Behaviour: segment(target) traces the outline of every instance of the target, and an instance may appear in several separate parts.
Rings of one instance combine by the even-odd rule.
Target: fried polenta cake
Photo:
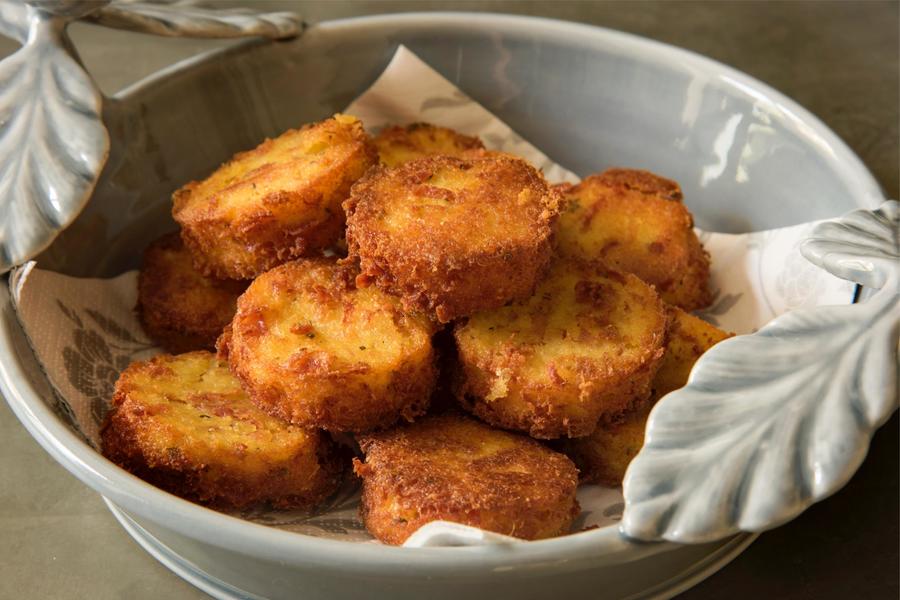
[[[400,545],[423,524],[437,520],[447,520],[529,540],[553,537],[567,533],[579,510],[576,499],[577,469],[565,455],[553,451],[527,437],[494,429],[476,420],[454,413],[425,417],[413,424],[360,437],[360,446],[365,455],[365,463],[354,458],[354,470],[362,479],[361,512],[365,526],[376,538],[388,544]]]
[[[436,155],[459,156],[469,150],[484,148],[483,144],[479,138],[461,134],[451,129],[424,123],[415,123],[404,127],[396,126],[385,128],[373,140],[382,163],[388,167],[393,167],[411,160]]]
[[[488,156],[469,159],[440,156],[415,160],[391,169],[373,169],[353,187],[351,196],[344,204],[348,219],[347,237],[350,259],[358,259],[361,269],[360,286],[374,285],[402,298],[407,310],[425,310],[441,323],[528,297],[547,269],[553,248],[553,233],[560,201],[539,172],[524,161],[508,156]]]
[[[133,362],[121,375],[116,383],[112,409],[101,431],[102,451],[106,457],[146,481],[184,498],[221,508],[239,508],[266,503],[279,508],[307,507],[322,501],[335,491],[341,480],[343,469],[339,454],[330,439],[321,432],[293,426],[266,414],[251,403],[234,376],[212,353],[200,351],[175,356],[159,355],[146,362]]]
[[[230,323],[236,309],[236,299],[247,287],[246,281],[222,280],[206,277],[193,266],[191,255],[185,247],[178,233],[171,233],[155,241],[146,249],[138,281],[138,299],[137,310],[144,330],[148,336],[168,351],[178,353],[204,349],[212,350],[224,327]]]
[[[474,315],[454,328],[459,364],[455,392],[462,405],[492,425],[526,432],[537,438],[580,437],[590,434],[600,420],[610,420],[649,397],[651,382],[663,355],[668,316],[664,305],[653,288],[631,274],[618,274],[588,263],[557,261],[530,299]]]
[[[565,197],[565,207],[560,217],[558,237],[560,254],[569,259],[598,261],[613,270],[632,273],[654,286],[665,301],[689,311],[707,307],[712,300],[708,287],[709,271],[709,258],[693,230],[692,215],[681,201],[682,193],[677,183],[645,171],[614,169],[588,177],[577,185],[564,184],[558,187]]]
[[[694,364],[706,350],[731,335],[675,307],[671,307],[672,316],[669,328],[669,341],[660,367],[653,381],[650,402],[627,414],[618,422],[601,423],[591,435],[579,439],[566,441],[561,447],[579,466],[583,480],[614,486],[621,485],[626,469],[643,445],[646,422],[652,408],[658,400],[670,392],[685,385]]]
[[[277,265],[292,259],[313,254],[334,244],[342,234],[345,219],[341,204],[347,198],[352,184],[377,162],[377,151],[358,120],[352,116],[336,115],[332,118],[294,130],[290,130],[252,150],[238,154],[203,181],[188,183],[173,194],[173,216],[182,228],[182,238],[192,253],[197,267],[205,274],[221,278],[250,279]]]
[[[436,377],[431,337],[435,327],[426,316],[402,311],[399,300],[375,288],[355,288],[356,268],[326,259],[304,259],[279,266],[256,279],[239,299],[230,334],[222,339],[222,351],[253,401],[266,412],[298,425],[337,431],[359,432],[388,426],[400,419],[411,420],[425,412]]]
[[[669,307],[671,316],[669,330],[669,338],[662,364],[653,381],[652,401],[654,402],[671,392],[682,387],[686,384],[695,363],[707,350],[719,342],[734,335],[726,332],[707,322],[676,307]]]

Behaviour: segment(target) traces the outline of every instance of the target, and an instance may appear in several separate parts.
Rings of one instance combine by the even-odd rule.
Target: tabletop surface
[[[243,2],[263,9],[296,10],[311,22],[357,15],[416,10],[479,10],[544,16],[599,25],[638,34],[699,52],[741,70],[777,88],[812,111],[844,139],[872,171],[889,197],[898,198],[898,109],[899,99],[898,2],[529,2],[507,0],[471,2],[325,1]],[[207,597],[147,555],[118,525],[97,494],[58,466],[27,433],[4,402],[0,404],[0,599],[25,598],[159,599],[183,600]],[[749,549],[721,571],[682,596],[691,599],[776,597],[782,599],[843,598],[896,599],[900,594],[898,543],[898,487],[900,430],[897,413],[875,436],[868,458],[852,481],[842,490],[788,524],[761,536]],[[111,93],[175,61],[230,42],[203,40],[164,39],[76,24],[69,30],[85,64],[104,92]],[[14,52],[16,44],[0,37],[0,58]]]

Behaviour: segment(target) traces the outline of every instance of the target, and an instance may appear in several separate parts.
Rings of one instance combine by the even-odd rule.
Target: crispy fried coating
[[[236,309],[236,300],[246,287],[245,281],[223,280],[206,277],[194,268],[190,253],[184,246],[178,233],[171,233],[156,240],[145,251],[138,281],[138,300],[137,309],[141,324],[148,336],[168,351],[174,353],[205,349],[212,350],[224,327],[230,323]]]
[[[591,434],[600,419],[609,420],[649,397],[651,382],[663,354],[668,315],[655,290],[633,275],[609,272],[588,263],[558,260],[530,299],[474,315],[455,328],[459,365],[455,393],[462,405],[487,422],[500,427],[524,431],[537,438],[579,437]]]
[[[341,480],[343,467],[333,442],[322,432],[296,427],[267,415],[252,404],[226,366],[218,361],[213,353],[199,351],[176,356],[159,355],[146,362],[133,362],[121,375],[116,383],[112,409],[101,431],[102,453],[118,465],[149,482],[184,498],[221,508],[240,508],[263,503],[282,508],[308,507],[322,501],[335,491]]]
[[[425,123],[414,123],[405,127],[395,126],[385,128],[373,140],[378,151],[381,162],[388,167],[393,167],[411,160],[436,155],[459,156],[469,150],[484,148],[483,144],[479,138],[461,134],[451,129]]]
[[[345,114],[336,116],[297,130],[290,130],[252,150],[238,154],[203,181],[189,183],[173,194],[173,216],[182,227],[182,236],[200,270],[206,274],[221,278],[250,279],[277,265],[298,257],[311,255],[335,243],[342,234],[345,219],[341,204],[348,196],[351,185],[377,162],[377,151],[358,120]]]
[[[269,413],[299,425],[337,431],[359,432],[391,425],[399,419],[411,420],[425,412],[436,376],[431,338],[434,326],[426,316],[402,312],[399,300],[375,288],[355,288],[356,268],[326,259],[306,259],[285,264],[258,277],[240,298],[230,335],[223,338],[222,352],[256,404]]]
[[[526,158],[512,153],[498,150],[493,150],[482,148],[473,149],[467,150],[459,155],[461,158],[471,159],[493,157],[503,157],[521,160],[530,163]],[[562,184],[556,184],[555,186],[551,185],[551,188],[560,192],[561,194],[566,188],[562,187]]]
[[[375,168],[354,186],[351,197],[343,204],[348,216],[347,240],[351,259],[358,258],[361,266],[360,285],[372,284],[402,298],[407,309],[427,311],[442,323],[529,296],[549,265],[553,244],[553,231],[558,213],[559,197],[546,183],[540,173],[524,161],[507,156],[487,156],[468,159],[440,156],[414,160],[392,169]]]
[[[669,339],[661,366],[654,379],[651,399],[653,403],[669,393],[684,386],[696,361],[710,348],[719,342],[734,335],[726,332],[707,322],[676,307],[669,307],[670,313]]]
[[[668,393],[685,385],[694,364],[705,351],[731,335],[675,307],[670,307],[672,314],[669,329],[669,340],[662,363],[653,381],[651,401],[624,416],[620,421],[600,424],[590,436],[564,442],[561,448],[578,464],[583,481],[601,483],[612,486],[621,485],[627,467],[642,447],[647,419],[652,408],[657,401]]]
[[[645,171],[613,169],[588,177],[579,184],[558,186],[565,196],[565,208],[561,214],[558,234],[560,255],[571,259],[596,260],[613,270],[632,273],[655,286],[665,301],[690,311],[710,305],[711,297],[708,287],[709,258],[693,230],[692,216],[681,201],[682,193],[677,183]]]
[[[586,437],[564,441],[559,449],[569,456],[578,466],[583,483],[597,483],[612,487],[620,486],[628,466],[643,446],[646,423],[652,408],[652,404],[644,404],[615,422],[599,424],[593,433]]]
[[[413,424],[362,437],[359,441],[365,456],[365,463],[354,458],[354,470],[362,479],[361,513],[366,527],[377,539],[389,544],[400,545],[422,525],[435,520],[447,520],[529,540],[553,537],[567,533],[579,510],[575,497],[578,471],[568,458],[524,436],[493,429],[473,419],[454,413],[426,417]]]

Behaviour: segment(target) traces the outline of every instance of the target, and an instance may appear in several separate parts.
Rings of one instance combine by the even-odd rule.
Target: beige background
[[[296,10],[312,21],[375,13],[437,9],[482,10],[546,16],[620,29],[694,50],[749,73],[781,90],[817,114],[855,150],[876,176],[889,197],[898,197],[898,110],[899,99],[898,2],[403,2],[394,1],[242,2],[267,9]],[[30,437],[4,403],[0,406],[0,598],[191,599],[206,596],[166,570],[134,543],[107,512],[99,497],[56,464]],[[900,592],[898,581],[898,419],[896,415],[876,437],[865,464],[847,488],[782,528],[762,536],[742,557],[685,596],[692,598],[849,598],[897,598]],[[86,66],[108,94],[162,67],[225,42],[157,38],[75,24],[70,32]],[[16,45],[0,37],[0,57],[15,51]]]

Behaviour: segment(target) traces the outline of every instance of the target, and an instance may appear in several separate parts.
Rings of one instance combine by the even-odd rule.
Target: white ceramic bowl
[[[291,42],[252,42],[180,63],[118,94],[104,109],[112,140],[110,160],[90,204],[80,218],[39,258],[40,266],[79,276],[108,276],[136,266],[141,247],[171,227],[168,195],[184,181],[203,176],[228,156],[286,128],[324,117],[344,107],[380,73],[398,45],[404,44],[558,162],[583,175],[614,165],[640,166],[679,180],[698,225],[708,230],[749,231],[835,216],[857,207],[875,208],[883,199],[876,182],[852,152],[816,118],[784,96],[739,72],[688,52],[621,33],[550,20],[493,15],[427,13],[353,19],[319,24]],[[54,397],[12,313],[6,293],[0,300],[0,388],[15,412],[36,439],[74,475],[106,497],[118,518],[149,551],[195,584],[220,597],[386,598],[529,597],[570,594],[634,597],[675,594],[720,566],[753,540],[746,534],[707,545],[645,544],[627,541],[612,527],[549,540],[506,546],[407,549],[329,540],[285,532],[222,515],[160,491],[116,467],[83,442],[53,410]]]

